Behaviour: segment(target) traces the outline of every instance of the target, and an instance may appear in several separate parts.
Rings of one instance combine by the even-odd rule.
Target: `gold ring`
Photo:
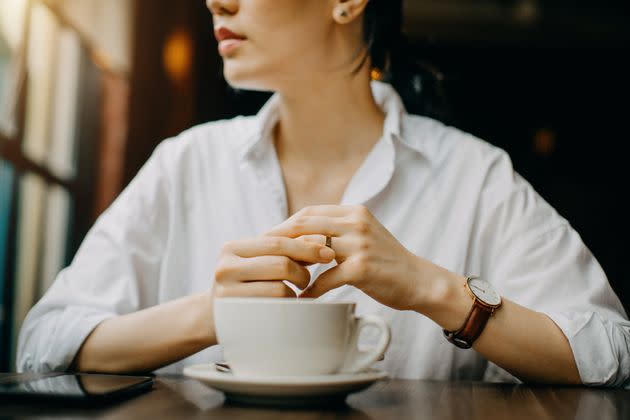
[[[332,250],[332,237],[330,236],[326,236],[326,239],[325,246],[331,248]]]

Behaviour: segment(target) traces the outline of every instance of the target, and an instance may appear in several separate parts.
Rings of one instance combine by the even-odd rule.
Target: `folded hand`
[[[423,262],[404,247],[371,213],[365,206],[320,205],[304,208],[270,231],[266,235],[275,237],[298,238],[308,235],[321,235],[318,242],[323,245],[325,236],[332,236],[332,245],[338,265],[321,274],[311,287],[304,292],[300,297],[316,297],[345,284],[355,286],[376,300],[388,306],[398,309],[409,309],[417,303],[416,298],[419,287],[419,265]]]

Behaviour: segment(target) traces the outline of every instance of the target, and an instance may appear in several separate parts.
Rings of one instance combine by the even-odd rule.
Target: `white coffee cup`
[[[350,302],[323,302],[309,299],[253,298],[215,298],[214,307],[214,318],[218,342],[223,348],[223,356],[236,376],[309,376],[339,373],[352,373],[364,371],[383,356],[390,342],[390,331],[387,323],[377,316],[355,317],[355,304]],[[373,326],[379,330],[380,336],[373,348],[362,352],[358,347],[359,332],[366,326]]]

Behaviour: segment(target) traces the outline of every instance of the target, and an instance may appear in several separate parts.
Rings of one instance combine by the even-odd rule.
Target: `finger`
[[[331,238],[331,247],[335,254],[335,260],[340,263],[361,249],[361,242],[356,238],[347,235],[345,236],[335,237]],[[322,235],[307,235],[298,239],[314,243],[325,244],[326,237]]]
[[[325,240],[326,236],[324,235],[312,234],[314,235],[304,235],[300,237],[296,238],[296,240],[300,240],[311,243],[316,243],[325,246]]]
[[[325,247],[325,236],[317,235],[307,235],[293,239],[292,240],[304,241],[305,242],[313,244],[318,244],[321,246]],[[309,266],[313,264],[313,263],[301,261],[296,261],[300,264],[304,266]],[[322,261],[322,263],[329,263],[326,261]]]
[[[228,267],[223,267],[221,273],[216,275],[233,282],[246,282],[262,280],[288,280],[303,290],[307,286],[310,280],[310,272],[304,267],[287,257],[281,256],[258,256],[260,257],[242,258]]]
[[[352,213],[354,210],[355,206],[341,205],[335,205],[326,204],[322,205],[307,206],[301,209],[301,210],[294,214],[294,216],[299,215],[308,215],[313,216],[317,215],[322,216],[329,216],[336,217],[345,216]]]
[[[236,241],[231,242],[229,246],[232,252],[241,257],[247,258],[267,255],[284,256],[288,257],[296,261],[300,261],[310,263],[326,263],[334,260],[334,252],[330,252],[326,247],[312,242],[301,241],[290,238],[278,236],[274,237],[263,236],[261,237],[253,238]]]
[[[282,236],[290,238],[295,238],[306,235],[319,234],[329,236],[340,236],[352,230],[352,224],[345,218],[341,217],[319,216],[308,216],[306,215],[288,219],[284,222],[271,229],[266,235],[271,236]]]
[[[296,294],[292,289],[281,281],[251,281],[251,282],[231,284],[230,286],[222,288],[216,297],[267,297],[290,298],[295,298]]]
[[[321,296],[329,291],[342,286],[348,282],[344,279],[348,279],[348,266],[344,264],[340,264],[326,271],[319,276],[310,287],[300,294],[299,298],[316,298]]]

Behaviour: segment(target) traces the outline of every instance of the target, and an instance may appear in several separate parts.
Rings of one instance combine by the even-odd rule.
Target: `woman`
[[[357,301],[359,313],[377,313],[389,321],[394,339],[381,366],[393,376],[410,378],[510,380],[567,384],[620,385],[628,380],[630,368],[630,323],[598,263],[576,233],[512,168],[508,155],[495,147],[428,118],[408,114],[392,86],[370,80],[372,66],[396,68],[396,56],[392,52],[400,37],[400,2],[385,0],[207,0],[213,18],[226,78],[234,87],[277,92],[256,116],[203,124],[159,145],[139,174],[92,228],[71,265],[60,273],[51,289],[30,313],[21,332],[18,365],[20,370],[77,370],[110,372],[177,371],[189,364],[220,359],[211,313],[215,296],[295,296],[295,289],[303,296]],[[482,288],[495,288],[504,299],[474,337],[462,335],[462,327],[473,328],[469,315],[474,305],[467,286],[471,273],[487,281]],[[474,344],[474,351],[459,348],[446,341],[443,332],[457,344]]]

